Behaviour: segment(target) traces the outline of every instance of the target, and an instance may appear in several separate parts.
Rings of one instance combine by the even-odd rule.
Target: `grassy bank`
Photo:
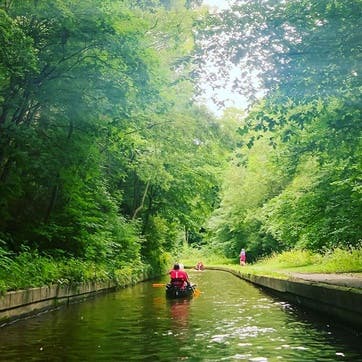
[[[40,255],[35,251],[26,251],[11,259],[6,253],[0,253],[0,294],[9,291],[54,284],[74,284],[89,281],[112,281],[119,285],[130,285],[139,280],[141,275],[153,276],[158,275],[160,271],[155,270],[149,265],[144,264],[139,261],[127,264],[119,265],[112,264],[111,260],[109,264],[103,263],[96,263],[92,261],[72,258],[60,258],[56,259],[49,256],[44,256]]]
[[[208,248],[202,249],[195,248],[184,246],[177,256],[174,257],[174,261],[183,263],[186,266],[190,267],[195,266],[201,260],[205,266],[210,265],[208,266],[232,265],[236,265],[235,261],[227,258],[223,255],[214,251],[210,251]]]
[[[184,250],[184,254],[181,256],[183,264],[193,266],[201,259],[206,266],[225,266],[237,270],[241,270],[247,273],[259,275],[282,276],[292,272],[307,273],[358,273],[362,272],[362,249],[343,249],[338,248],[326,253],[315,253],[305,250],[296,250],[288,251],[265,258],[253,264],[248,264],[245,266],[241,266],[234,260],[229,260],[217,255],[209,255],[201,250],[195,250],[191,253],[190,250]]]
[[[247,267],[251,272],[255,272],[257,273],[270,271],[285,272],[316,273],[343,273],[362,272],[362,249],[354,249],[346,250],[337,248],[330,252],[324,254],[314,253],[304,250],[299,250],[289,251],[266,258],[255,264]]]
[[[113,281],[120,285],[128,285],[139,279],[139,275],[157,276],[162,273],[161,266],[156,270],[140,261],[122,265],[104,264],[72,258],[55,259],[51,257],[41,256],[35,251],[26,251],[12,259],[5,253],[0,253],[0,294],[8,291],[53,284],[70,284],[88,281]],[[280,254],[276,254],[252,264],[248,264],[242,267],[238,264],[237,259],[231,260],[226,258],[222,255],[206,249],[197,249],[186,247],[176,256],[169,256],[163,260],[163,266],[164,270],[171,267],[173,262],[178,261],[191,268],[201,260],[205,266],[221,266],[251,274],[285,277],[291,272],[310,273],[362,273],[362,249],[336,249],[324,254],[313,253],[305,250],[299,250],[287,251]]]

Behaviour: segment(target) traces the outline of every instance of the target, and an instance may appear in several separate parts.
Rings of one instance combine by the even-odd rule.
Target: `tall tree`
[[[362,2],[300,0],[289,2],[262,1],[235,1],[229,10],[210,15],[200,42],[200,58],[205,61],[212,60],[222,69],[208,75],[216,86],[220,76],[227,76],[229,67],[240,66],[240,73],[234,84],[235,88],[252,97],[261,85],[254,82],[253,77],[257,75],[266,92],[265,99],[251,106],[248,115],[239,129],[247,149],[239,148],[238,162],[231,165],[231,176],[224,183],[221,206],[211,221],[211,228],[217,232],[215,241],[230,250],[236,255],[237,249],[245,244],[254,255],[295,246],[321,250],[337,246],[359,246],[362,231],[361,226],[362,204],[359,184],[361,163],[360,82],[359,74],[361,66],[359,36],[361,21]],[[253,168],[251,162],[261,143],[268,144],[270,148]],[[268,179],[264,177],[265,170],[270,170],[272,192],[268,192],[255,180],[263,180],[268,185]],[[260,203],[256,204],[249,200],[259,196]],[[265,162],[273,167],[265,168]]]
[[[234,1],[230,9],[212,14],[208,17],[203,31],[198,34],[200,65],[211,62],[215,67],[201,67],[199,72],[205,72],[209,82],[217,87],[220,82],[229,83],[231,74],[234,78],[234,89],[243,93],[253,100],[260,87],[270,93],[279,87],[283,93],[298,100],[303,101],[318,96],[343,95],[346,90],[352,88],[357,91],[360,84],[359,74],[361,67],[361,46],[359,38],[361,23],[362,2],[358,0],[348,2],[341,0],[314,0],[278,1],[268,0],[266,1]],[[229,69],[239,69],[231,73]]]

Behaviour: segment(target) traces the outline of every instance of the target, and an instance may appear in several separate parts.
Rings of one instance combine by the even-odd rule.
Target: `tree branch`
[[[150,180],[148,180],[146,186],[142,199],[140,206],[135,210],[133,215],[132,218],[133,221],[136,217],[139,211],[141,211],[143,209],[145,201],[145,197],[146,198],[150,183]]]

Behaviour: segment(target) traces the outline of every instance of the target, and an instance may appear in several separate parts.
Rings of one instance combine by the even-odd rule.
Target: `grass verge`
[[[0,294],[10,291],[53,284],[66,285],[76,284],[85,282],[108,281],[112,281],[120,286],[131,285],[142,279],[143,275],[151,277],[159,272],[150,266],[138,261],[127,264],[119,265],[100,263],[96,263],[92,261],[72,258],[67,258],[55,259],[49,256],[44,256],[40,255],[35,251],[29,251],[23,252],[16,257],[10,258],[7,253],[0,250]]]
[[[296,250],[286,251],[279,254],[274,254],[255,263],[242,266],[236,264],[234,260],[227,259],[221,256],[213,255],[207,255],[203,250],[184,250],[183,263],[191,266],[196,265],[198,260],[202,260],[205,266],[215,266],[227,267],[231,269],[241,271],[249,274],[271,276],[286,278],[289,273],[362,273],[362,248],[357,248],[345,249],[337,248],[323,254],[313,252],[306,250]]]

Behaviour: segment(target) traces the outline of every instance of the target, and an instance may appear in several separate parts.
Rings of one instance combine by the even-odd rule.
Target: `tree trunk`
[[[45,223],[47,224],[50,218],[50,216],[54,207],[57,197],[59,188],[58,185],[54,185],[56,186],[53,186],[51,197],[46,213],[44,220]]]
[[[132,218],[133,221],[136,217],[138,213],[138,212],[142,210],[144,206],[145,199],[147,195],[148,189],[150,184],[150,180],[148,180],[146,186],[142,199],[140,206],[135,210],[133,215]]]

